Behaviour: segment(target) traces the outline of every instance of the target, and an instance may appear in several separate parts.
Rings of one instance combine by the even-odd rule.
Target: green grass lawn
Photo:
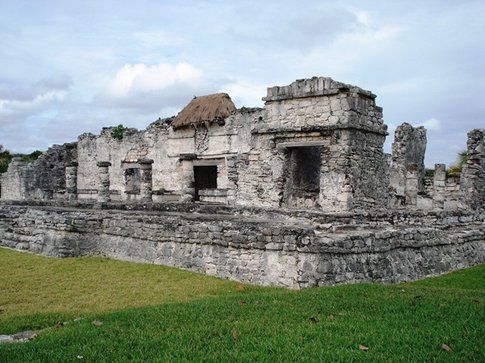
[[[58,260],[0,249],[0,335],[27,329],[38,329],[79,317],[83,319],[44,333],[29,343],[0,345],[0,362],[35,361],[221,361],[455,361],[485,361],[485,265],[418,282],[395,285],[364,284],[306,289],[299,291],[243,285],[166,267],[90,258]],[[94,319],[104,322],[100,327],[91,323]],[[441,349],[443,343],[451,347],[451,352]],[[359,344],[368,347],[368,351],[359,350]]]

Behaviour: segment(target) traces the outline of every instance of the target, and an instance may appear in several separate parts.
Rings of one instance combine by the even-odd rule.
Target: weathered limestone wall
[[[5,200],[21,200],[30,198],[33,190],[33,185],[34,183],[32,166],[18,158],[14,158],[9,165],[7,172],[2,174],[2,192],[1,197]]]
[[[459,178],[453,177],[447,177],[445,187],[445,193],[444,210],[453,210],[458,209],[464,207],[460,201],[460,182]],[[483,203],[481,207],[483,209],[485,206]]]
[[[154,161],[152,168],[153,188],[154,192],[161,190],[175,194],[182,198],[189,188],[193,188],[193,174],[192,169],[197,163],[218,165],[218,189],[234,189],[234,183],[228,180],[226,165],[226,159],[238,153],[249,152],[251,135],[250,131],[252,124],[255,120],[258,110],[241,109],[234,115],[226,119],[224,125],[215,124],[208,129],[203,126],[196,129],[192,128],[173,130],[170,126],[171,119],[162,120],[152,123],[145,131],[139,131],[132,129],[125,129],[122,140],[114,139],[111,134],[112,128],[105,128],[99,136],[88,134],[81,135],[78,141],[79,168],[78,173],[78,185],[82,199],[93,199],[92,191],[97,191],[97,176],[91,172],[96,169],[96,161],[109,161],[112,165],[109,170],[111,183],[110,187],[115,199],[128,200],[129,196],[125,193],[125,171],[127,166],[140,167],[136,165],[138,159],[147,158]]]
[[[127,200],[138,197],[127,193],[126,186],[126,170],[133,167],[139,169],[138,159],[146,158],[154,160],[153,173],[154,190],[174,190],[179,186],[176,159],[170,157],[168,140],[169,128],[163,121],[150,125],[145,131],[139,131],[132,129],[125,129],[122,140],[114,139],[111,134],[112,128],[105,128],[98,137],[90,134],[81,135],[78,142],[79,165],[79,187],[82,199],[96,199],[96,195],[91,192],[96,192],[98,179],[96,174],[92,173],[98,161],[107,161],[111,163],[109,170],[111,196],[112,200]]]
[[[380,208],[388,206],[388,187],[389,183],[388,176],[388,166],[382,147],[385,140],[385,135],[372,133],[364,131],[356,131],[350,134],[350,169],[352,192],[353,190],[351,208],[367,210],[378,207]]]
[[[399,213],[379,215],[303,213],[291,215],[276,210],[224,209],[200,209],[195,213],[186,213],[180,207],[160,205],[157,211],[125,211],[111,208],[106,210],[93,209],[88,205],[72,208],[49,206],[8,205],[0,203],[0,245],[58,257],[98,255],[125,260],[158,263],[245,282],[296,288],[328,284],[370,281],[389,282],[407,281],[485,262],[485,227],[483,215],[470,213]]]
[[[270,135],[260,135],[253,138],[252,151],[248,153],[237,155],[230,161],[231,169],[235,171],[232,175],[232,179],[237,188],[236,195],[236,205],[257,205],[266,207],[279,206],[282,202],[282,197],[284,181],[283,176],[283,168],[285,160],[284,149],[276,148],[274,138]]]
[[[78,187],[81,199],[92,198],[88,191],[97,191],[98,185],[97,162],[110,162],[111,166],[109,170],[110,187],[113,199],[127,199],[125,192],[125,179],[123,163],[136,163],[139,158],[151,158],[156,151],[159,154],[163,153],[165,149],[162,145],[157,144],[159,133],[138,131],[133,129],[124,129],[123,140],[117,140],[111,136],[112,128],[104,128],[99,136],[95,136],[91,134],[84,134],[79,137],[78,142]]]
[[[37,160],[31,163],[22,162],[20,158],[14,159],[10,164],[7,172],[2,175],[2,193],[1,198],[5,200],[47,199],[58,198],[63,198],[65,191],[65,169],[67,165],[76,159],[76,143],[70,143],[62,145],[55,145],[42,154]]]
[[[396,128],[392,148],[392,159],[389,172],[391,199],[391,207],[398,207],[408,206],[415,207],[417,203],[417,194],[424,191],[424,176],[425,172],[424,163],[424,158],[426,147],[426,130],[422,127],[413,128],[410,124],[405,123]]]
[[[239,171],[238,182],[237,203],[242,205],[283,206],[291,208],[313,208],[327,211],[331,211],[385,207],[387,203],[387,194],[386,165],[382,147],[385,139],[387,127],[382,120],[382,109],[376,106],[374,101],[375,95],[359,88],[334,81],[328,78],[315,78],[297,81],[288,86],[268,88],[265,105],[261,117],[253,129],[252,149],[250,155],[238,157],[235,162]],[[320,189],[317,196],[313,193],[292,195],[287,188],[293,186],[291,173],[296,148],[318,147],[321,149],[320,174]]]
[[[35,183],[35,187],[45,195],[42,199],[48,198],[50,197],[49,193],[54,193],[54,197],[59,194],[57,197],[62,198],[66,188],[65,173],[66,166],[77,159],[77,147],[76,143],[68,143],[61,145],[55,145],[42,154],[37,160],[32,163],[34,171]]]
[[[328,128],[332,128],[345,126],[375,128],[385,131],[382,118],[382,109],[376,106],[374,100],[376,96],[370,92],[354,86],[334,81],[330,78],[320,77],[315,77],[310,79],[298,80],[287,86],[279,87],[279,86],[268,88],[267,96],[262,100],[266,101],[263,129],[278,130],[300,130],[307,127],[324,126]]]
[[[462,209],[466,209],[460,199],[460,175],[447,175],[446,164],[435,164],[435,170],[426,170],[426,175],[424,179],[424,188],[423,192],[419,192],[417,198],[417,203],[416,208],[420,210],[444,210],[448,211]]]
[[[485,142],[484,137],[485,133],[485,129],[476,129],[468,132],[467,151],[467,161],[461,173],[460,187],[461,191],[461,199],[464,204],[470,208],[474,209],[485,208]]]

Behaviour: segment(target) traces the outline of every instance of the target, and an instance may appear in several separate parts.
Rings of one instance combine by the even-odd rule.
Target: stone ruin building
[[[177,116],[155,121],[142,131],[126,128],[117,136],[114,128],[104,128],[100,135],[82,134],[76,142],[51,147],[36,161],[29,164],[15,158],[1,178],[0,221],[0,245],[58,257],[93,255],[163,264],[246,282],[295,288],[340,283],[367,281],[392,282],[411,280],[485,262],[485,158],[484,129],[468,132],[467,162],[459,176],[448,176],[444,164],[436,164],[434,170],[425,170],[426,129],[405,124],[396,128],[391,156],[382,150],[388,132],[373,93],[329,78],[316,77],[296,81],[287,86],[268,88],[264,108],[236,108],[228,95],[221,93],[194,98]]]

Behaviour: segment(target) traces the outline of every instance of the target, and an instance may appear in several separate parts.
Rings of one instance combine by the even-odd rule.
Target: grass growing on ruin
[[[54,300],[78,299],[78,294],[92,290],[101,291],[82,299],[85,303],[82,313],[84,319],[42,334],[37,339],[25,344],[0,345],[0,361],[201,361],[233,360],[247,361],[483,361],[485,356],[484,344],[485,328],[485,266],[479,266],[440,277],[413,283],[390,285],[365,284],[307,289],[300,291],[244,286],[168,268],[87,258],[67,260],[57,260],[0,250],[0,267],[1,309],[14,298],[22,307],[15,309],[9,305],[8,318],[1,318],[0,334],[17,326],[11,319],[29,314],[33,323],[56,321],[37,317],[51,311],[52,306],[63,306],[65,314],[74,316],[80,312],[77,303]],[[67,290],[51,296],[51,303],[40,310],[41,303],[31,302],[31,295],[25,289],[47,282]],[[133,288],[146,293],[147,298],[131,293]],[[84,276],[87,271],[100,273],[103,277]],[[143,290],[137,285],[148,279],[148,287]],[[9,298],[3,298],[3,290],[7,283]],[[102,326],[93,326],[93,318],[102,321]],[[17,276],[16,288],[8,281]],[[449,345],[451,352],[442,348],[442,344]],[[122,304],[117,305],[112,301],[122,299]],[[157,289],[155,281],[164,286]],[[90,299],[99,303],[92,306]],[[34,275],[35,282],[27,278]],[[73,269],[84,269],[83,273]],[[48,301],[44,295],[41,300]]]

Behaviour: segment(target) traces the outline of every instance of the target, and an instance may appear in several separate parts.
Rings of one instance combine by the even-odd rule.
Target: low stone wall
[[[235,280],[265,285],[275,285],[293,288],[332,284],[370,281],[387,282],[407,281],[485,262],[485,227],[483,214],[403,212],[376,214],[333,214],[245,209],[190,205],[159,205],[146,210],[144,205],[134,205],[130,211],[121,206],[80,204],[75,208],[64,205],[1,203],[0,208],[0,246],[58,257],[94,255],[139,262],[147,262],[177,267]]]

